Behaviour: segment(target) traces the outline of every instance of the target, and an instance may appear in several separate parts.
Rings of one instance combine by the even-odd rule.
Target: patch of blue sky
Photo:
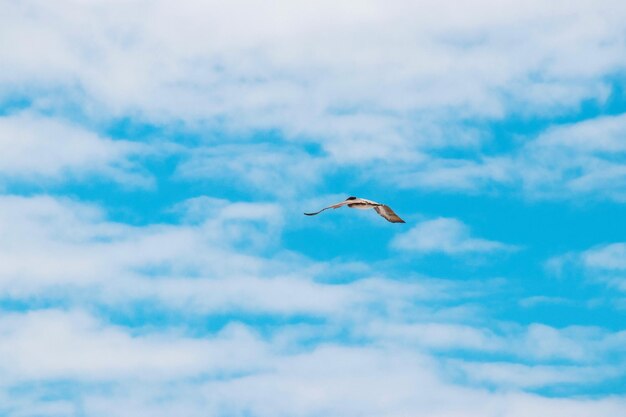
[[[7,97],[3,97],[0,103],[0,116],[5,116],[21,111],[27,110],[31,108],[33,104],[33,97],[29,95],[25,96],[20,96],[10,95]]]
[[[233,310],[227,310],[210,314],[204,313],[182,312],[171,308],[155,306],[153,302],[145,301],[134,303],[132,309],[124,309],[105,307],[95,309],[95,313],[100,315],[115,325],[127,327],[132,330],[134,334],[147,334],[169,328],[193,338],[200,338],[214,335],[233,324],[240,324],[252,328],[256,334],[268,338],[278,331],[289,327],[318,328],[321,334],[329,323],[328,319],[323,317],[301,314],[274,314],[245,312]],[[314,336],[304,337],[297,344],[298,348],[307,349],[318,345],[321,339],[326,342],[346,342],[347,338],[347,330],[338,327],[332,332],[326,330],[324,338]]]
[[[559,399],[576,397],[591,400],[610,396],[621,395],[626,388],[626,378],[620,377],[613,377],[601,382],[583,382],[582,384],[578,382],[572,383],[563,382],[553,383],[539,387],[529,387],[525,388],[526,392],[537,394],[547,398]],[[480,383],[479,385],[494,392],[501,391],[501,383],[493,382],[491,383]]]
[[[621,396],[626,390],[626,377],[622,376],[615,376],[601,382],[580,384],[572,383],[568,384],[562,383],[535,389],[529,389],[529,392],[533,392],[549,398],[564,398],[577,397],[589,399],[600,398],[608,396]]]

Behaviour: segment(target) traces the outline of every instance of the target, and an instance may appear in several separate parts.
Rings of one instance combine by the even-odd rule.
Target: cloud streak
[[[150,184],[150,177],[143,172],[135,160],[146,156],[150,151],[148,147],[142,144],[125,140],[113,140],[99,135],[72,123],[27,112],[0,117],[0,181],[47,182],[58,183],[72,178],[82,179],[88,176],[98,176],[130,186],[134,185],[145,186]]]
[[[469,228],[457,219],[447,218],[439,218],[433,220],[425,221],[418,224],[405,233],[400,234],[395,237],[391,244],[393,248],[409,251],[428,254],[431,253],[442,253],[450,255],[457,255],[471,253],[484,253],[515,250],[514,246],[504,244],[504,243],[471,237]]]
[[[16,87],[27,85],[56,104],[73,96],[55,93],[57,86],[71,91],[107,115],[135,114],[148,121],[182,121],[220,126],[234,133],[256,129],[278,129],[288,138],[319,143],[333,158],[346,159],[345,147],[353,149],[352,160],[390,159],[419,148],[438,146],[464,147],[477,141],[459,133],[459,125],[452,122],[451,113],[466,118],[500,118],[521,108],[551,111],[576,107],[584,99],[603,100],[607,87],[601,80],[624,69],[626,62],[622,34],[626,11],[620,1],[577,1],[575,6],[559,4],[547,11],[543,2],[499,2],[477,0],[452,10],[434,1],[396,2],[392,8],[378,1],[347,3],[342,7],[324,1],[313,8],[298,2],[281,2],[271,7],[261,2],[231,3],[190,1],[175,7],[161,0],[140,4],[90,2],[86,3],[62,2],[51,8],[47,3],[34,0],[3,5],[3,38],[8,40],[0,53],[6,69],[0,78],[6,97],[21,92]],[[84,32],[82,22],[90,22],[88,37],[76,36]],[[41,53],[26,55],[18,44]],[[452,131],[442,128],[442,121],[451,124]]]

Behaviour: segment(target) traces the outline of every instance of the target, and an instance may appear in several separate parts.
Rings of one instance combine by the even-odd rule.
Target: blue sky
[[[618,0],[560,2],[471,0],[462,4],[438,1],[279,2],[241,1],[7,1],[0,0],[0,376],[0,415],[7,416],[510,416],[614,416],[626,413],[626,5]],[[371,211],[337,210],[310,217],[301,215],[352,195],[388,203],[407,223],[390,224]]]

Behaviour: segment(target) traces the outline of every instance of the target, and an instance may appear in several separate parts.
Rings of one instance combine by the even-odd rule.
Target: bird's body
[[[345,206],[356,209],[368,209],[373,208],[377,213],[390,222],[395,223],[406,223],[400,217],[396,215],[390,207],[370,200],[354,197],[350,197],[344,201],[324,208],[315,213],[303,213],[309,216],[316,215],[327,209],[336,209]]]

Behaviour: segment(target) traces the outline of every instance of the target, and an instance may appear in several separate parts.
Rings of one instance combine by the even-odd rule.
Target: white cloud
[[[582,258],[584,265],[590,268],[596,268],[606,270],[626,270],[626,243],[614,243],[585,251],[582,255]]]
[[[436,350],[456,350],[460,349],[485,352],[506,351],[505,341],[499,336],[488,330],[464,324],[428,322],[407,324],[403,323],[373,322],[366,330],[367,334],[374,338],[396,343],[401,340],[415,346]]]
[[[471,237],[469,229],[467,226],[458,220],[449,218],[440,218],[432,220],[425,221],[416,225],[407,232],[397,235],[391,243],[393,247],[404,250],[425,253],[435,253],[439,252],[451,255],[469,253],[484,253],[505,250],[512,250],[514,247],[499,242],[476,238]]]
[[[544,296],[540,295],[538,296],[532,296],[524,298],[519,301],[519,305],[525,308],[532,308],[539,305],[565,305],[572,304],[572,301],[567,299],[568,298],[560,297]]]
[[[620,398],[589,401],[551,399],[518,391],[563,382],[582,387],[615,376],[602,370],[609,360],[621,364],[625,333],[583,327],[557,328],[536,324],[525,326],[496,323],[463,304],[473,297],[459,284],[419,279],[415,282],[374,276],[373,270],[357,269],[358,276],[348,280],[341,273],[354,274],[354,268],[337,263],[328,266],[271,248],[271,240],[281,232],[280,207],[266,203],[238,203],[205,197],[189,200],[174,209],[185,218],[184,224],[135,226],[111,222],[98,207],[47,197],[3,197],[0,202],[0,230],[3,236],[0,278],[2,298],[17,301],[39,300],[54,305],[59,299],[67,312],[53,309],[6,313],[0,318],[0,368],[6,377],[0,384],[0,392],[18,392],[2,404],[7,409],[29,403],[44,415],[78,407],[87,415],[160,415],[183,409],[187,415],[246,413],[256,415],[399,415],[414,414],[451,415],[462,409],[464,415],[513,415],[521,405],[552,413],[579,410],[598,415],[618,412],[626,407]],[[113,324],[83,311],[115,310],[122,318],[134,314],[137,305],[150,305],[152,310],[174,318],[165,326]],[[499,370],[497,361],[461,381],[449,376],[472,372],[472,362],[449,362],[460,351],[507,358],[512,367]],[[74,386],[54,404],[46,402],[46,387],[59,381]],[[229,324],[217,329],[190,324],[226,316]],[[554,375],[554,363],[566,364],[568,374],[559,378]],[[324,280],[330,269],[343,278],[335,284]],[[484,384],[511,391],[489,391],[478,387]],[[308,320],[292,322],[288,318],[303,316]],[[575,365],[589,368],[578,373],[572,369]],[[24,385],[35,386],[27,392],[16,388]],[[265,244],[247,245],[258,238]],[[581,377],[593,374],[592,382]]]
[[[162,331],[155,335],[132,335],[122,328],[102,323],[90,316],[79,312],[63,312],[52,310],[44,310],[18,314],[4,315],[0,321],[0,334],[4,342],[0,348],[2,355],[0,366],[4,375],[13,380],[51,380],[69,378],[85,381],[94,380],[115,380],[121,378],[171,379],[204,374],[235,373],[262,368],[265,354],[261,341],[243,326],[230,326],[211,339],[184,338],[178,335],[170,335]]]
[[[526,366],[514,363],[475,363],[454,359],[441,361],[414,348],[395,344],[346,346],[333,343],[319,343],[287,352],[275,343],[275,338],[254,333],[244,325],[230,325],[214,334],[191,337],[175,331],[148,329],[132,332],[123,327],[108,324],[82,312],[74,311],[41,310],[5,315],[0,320],[0,333],[5,341],[0,348],[0,368],[5,376],[0,387],[37,382],[28,390],[13,390],[13,394],[1,407],[16,407],[28,400],[28,406],[47,416],[79,406],[85,415],[168,415],[175,410],[191,416],[198,415],[250,414],[259,416],[288,415],[312,416],[331,415],[353,416],[372,415],[395,416],[414,414],[479,416],[488,415],[521,416],[520,409],[560,416],[581,415],[613,416],[624,411],[626,404],[621,397],[588,400],[550,398],[519,392],[519,387],[536,388],[548,385],[585,383],[616,376],[620,370],[599,367],[547,366]],[[56,402],[49,402],[45,387],[58,381],[74,385],[71,391],[75,397],[63,402],[57,391]],[[501,389],[487,390],[474,384],[495,386]],[[459,381],[459,376],[472,383],[468,386]]]
[[[598,195],[619,200],[626,200],[626,115],[601,117],[572,124],[554,127],[541,134],[522,148],[517,162],[519,166],[518,171],[524,187],[533,195],[562,196],[582,194]]]
[[[420,341],[420,346],[431,348],[461,347],[475,350],[517,352],[507,341],[510,337],[466,324],[468,314],[478,320],[484,314],[463,310],[462,302],[477,296],[475,291],[468,291],[458,283],[420,279],[415,282],[398,281],[376,275],[370,268],[353,270],[350,265],[318,263],[276,250],[268,252],[267,240],[280,233],[280,224],[271,226],[281,209],[271,204],[236,203],[204,197],[188,201],[183,205],[192,213],[191,224],[134,227],[106,221],[103,213],[95,207],[47,197],[5,197],[0,200],[0,231],[5,238],[1,244],[0,293],[5,298],[17,300],[42,300],[80,306],[110,306],[126,309],[138,302],[148,302],[155,308],[187,315],[199,315],[247,313],[288,316],[301,315],[330,319],[337,324],[359,323],[359,334],[391,340]],[[577,329],[560,330],[536,324],[514,334],[515,346],[524,346],[523,351],[537,358],[568,358],[574,360],[586,360],[600,354],[612,344],[606,337],[593,332],[592,337]],[[256,235],[262,236],[262,244],[250,246],[247,242],[256,240]],[[330,272],[341,277],[338,283],[327,280]],[[379,322],[369,317],[372,311],[385,321]],[[453,303],[448,309],[441,306],[440,302]],[[373,326],[363,333],[365,323]],[[415,323],[415,316],[427,320]],[[438,326],[428,320],[442,320]],[[246,240],[242,252],[241,237]],[[597,350],[584,350],[597,345]]]
[[[74,177],[80,178],[89,175],[99,175],[127,185],[132,184],[144,185],[150,182],[146,175],[138,172],[138,167],[132,162],[132,158],[144,155],[148,152],[148,148],[140,144],[122,140],[112,140],[98,135],[76,125],[56,119],[27,113],[22,113],[0,117],[0,179],[50,181],[59,181]]]
[[[514,363],[498,362],[471,362],[455,361],[451,364],[455,369],[455,371],[463,373],[465,378],[471,381],[501,388],[537,388],[566,384],[588,383],[618,377],[622,374],[623,370],[608,367],[550,366],[542,365],[532,366]]]
[[[159,308],[198,314],[243,311],[257,314],[330,316],[343,312],[348,317],[372,306],[383,309],[411,304],[411,300],[424,298],[425,294],[438,298],[444,297],[437,285],[401,283],[374,277],[338,285],[317,279],[321,276],[341,275],[342,279],[354,275],[349,265],[316,263],[301,256],[281,251],[278,244],[283,222],[281,208],[275,204],[233,202],[205,197],[189,200],[175,208],[177,213],[185,212],[186,223],[175,225],[160,224],[137,227],[107,221],[98,207],[43,196],[29,197],[0,197],[0,230],[5,238],[0,245],[0,295],[13,299],[67,301],[84,305],[124,305],[135,302],[149,301]],[[381,304],[379,299],[385,293],[389,300]]]
[[[515,174],[511,168],[512,164],[510,159],[505,157],[483,158],[478,161],[458,159],[431,158],[422,165],[411,164],[398,169],[393,175],[393,180],[399,186],[405,188],[425,188],[433,190],[457,190],[474,191],[483,189],[495,183],[509,185],[514,183],[516,179]]]
[[[189,1],[175,6],[161,0],[142,3],[56,1],[54,8],[42,0],[2,4],[0,58],[5,65],[0,73],[0,97],[27,96],[35,109],[45,111],[79,105],[94,120],[133,116],[134,120],[198,131],[211,147],[198,146],[176,171],[182,178],[227,180],[240,187],[277,196],[276,180],[288,177],[290,185],[282,189],[284,196],[304,192],[338,167],[362,166],[359,176],[401,187],[441,190],[490,191],[499,186],[521,188],[531,197],[588,194],[626,200],[624,162],[606,151],[623,152],[624,116],[614,116],[550,129],[516,151],[514,142],[504,155],[484,152],[494,138],[479,125],[485,120],[506,118],[508,114],[562,114],[576,109],[585,100],[605,101],[611,89],[606,80],[626,69],[625,27],[626,9],[620,0],[562,2],[548,7],[541,1],[528,2],[476,0],[451,8],[432,0],[395,2],[391,7],[376,0],[338,5],[325,1],[313,7],[295,2],[280,2],[270,7],[259,1],[235,3]],[[70,168],[67,154],[54,163],[43,157],[35,171],[42,175]],[[468,158],[445,158],[437,151],[463,148]],[[266,148],[242,143],[271,132]],[[79,163],[97,162],[91,169],[111,171],[112,163],[92,158]],[[310,156],[302,146],[311,143],[321,156]]]
[[[518,111],[559,112],[576,107],[584,99],[603,100],[607,94],[604,77],[619,73],[626,65],[623,36],[626,8],[618,0],[562,2],[548,7],[541,0],[527,2],[476,0],[451,8],[437,1],[397,1],[393,5],[375,0],[336,4],[329,1],[317,2],[314,7],[300,2],[279,2],[269,6],[264,2],[215,2],[189,1],[175,6],[163,0],[137,3],[56,1],[54,7],[43,0],[2,4],[2,39],[0,83],[4,96],[33,92],[36,108],[69,100],[80,101],[91,115],[134,115],[153,121],[184,121],[220,127],[234,132],[251,129],[277,129],[287,137],[317,142],[334,158],[341,160],[403,159],[418,148],[446,145],[465,147],[481,140],[463,135],[459,125],[449,120],[496,118]]]
[[[626,142],[624,138],[626,135],[626,115],[618,115],[616,116],[605,116],[568,125],[555,127],[550,129],[539,137],[533,146],[538,147],[555,147],[564,150],[568,150],[573,153],[586,152],[600,154],[605,154],[626,153]]]
[[[573,252],[551,258],[546,263],[550,271],[560,277],[565,276],[564,271],[568,272],[568,275],[576,276],[582,274],[592,281],[603,283],[622,292],[626,292],[626,243],[622,242],[610,243],[612,244],[599,245],[581,252]],[[617,304],[621,303],[618,299]]]
[[[490,324],[472,323],[466,318],[457,323],[444,315],[427,314],[420,318],[394,318],[394,320],[373,320],[357,330],[359,334],[384,346],[407,346],[424,351],[453,353],[457,352],[470,352],[479,353],[486,358],[498,358],[507,357],[512,363],[539,364],[566,363],[579,366],[603,364],[606,357],[612,355],[620,355],[618,346],[626,339],[626,332],[610,332],[599,328],[579,326],[557,328],[538,323],[522,326],[509,323]],[[461,353],[460,358],[466,358]]]
[[[216,181],[222,183],[226,181],[236,187],[244,190],[249,188],[281,197],[293,197],[320,181],[327,172],[329,165],[323,157],[313,157],[297,148],[274,149],[270,146],[245,144],[239,145],[220,145],[203,148],[196,148],[190,151],[188,158],[178,165],[176,175],[185,179]]]
[[[626,114],[612,116],[604,116],[569,124],[551,126],[533,137],[519,138],[518,143],[511,143],[505,152],[487,157],[476,151],[476,155],[467,159],[440,158],[432,155],[416,162],[383,169],[393,183],[403,188],[426,188],[434,190],[462,190],[469,192],[509,189],[518,189],[528,198],[569,198],[573,196],[587,195],[626,202]],[[385,177],[379,172],[378,177]]]

